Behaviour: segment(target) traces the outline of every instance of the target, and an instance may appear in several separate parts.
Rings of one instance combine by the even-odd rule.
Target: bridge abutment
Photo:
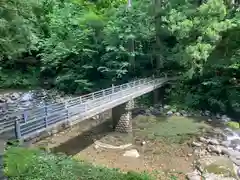
[[[112,115],[113,127],[116,132],[127,133],[131,133],[132,131],[132,110],[134,107],[134,101],[133,99],[127,102],[117,106],[112,109]]]

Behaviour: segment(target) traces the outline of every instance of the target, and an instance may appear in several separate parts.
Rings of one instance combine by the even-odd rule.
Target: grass
[[[16,147],[11,147],[6,151],[5,160],[5,172],[9,180],[67,180],[65,179],[72,180],[104,180],[153,180],[154,178],[149,175],[145,173],[137,173],[133,172],[123,173],[116,169],[109,169],[104,167],[94,166],[91,164],[84,162],[75,161],[75,160],[62,154],[55,155],[46,153],[36,149],[28,149]]]
[[[150,117],[140,116],[136,118],[136,128],[137,134],[142,134],[146,135],[149,139],[156,140],[164,140],[171,143],[181,143],[195,136],[199,135],[202,131],[202,129],[204,129],[210,127],[202,121],[191,118],[174,116],[168,117]]]

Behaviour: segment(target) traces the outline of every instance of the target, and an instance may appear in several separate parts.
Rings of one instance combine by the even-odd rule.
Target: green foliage
[[[12,71],[14,70],[8,70],[0,71],[0,88],[32,88],[37,87],[39,82],[35,80],[39,77],[39,72],[40,71],[35,68],[29,68],[28,70],[23,72],[23,71],[18,70]]]
[[[229,123],[228,121],[226,125],[231,128],[234,129],[239,129],[239,123],[234,121],[229,121]]]
[[[101,179],[110,180],[114,179],[119,180],[153,180],[150,176],[144,173],[142,174],[131,172],[126,173],[122,173],[116,169],[110,169],[102,167],[94,166],[85,162],[79,162],[72,159],[71,158],[61,154],[58,155],[48,154],[35,149],[28,149],[16,147],[11,147],[13,148],[8,149],[5,156],[5,172],[10,180],[38,180],[42,179],[49,180],[55,179],[56,180],[66,180],[64,179],[75,180],[81,179],[88,180],[97,180]]]
[[[38,44],[42,36],[41,32],[42,30],[40,24],[38,24],[39,20],[38,13],[37,15],[35,11],[42,5],[37,2],[39,1],[25,0],[2,0],[0,3],[0,58],[0,62],[4,61],[4,64],[1,63],[1,66],[14,63],[14,59],[21,57],[23,53],[31,53],[31,51],[37,51],[39,47]]]
[[[183,1],[170,0],[165,2],[144,0],[134,0],[129,8],[126,0],[102,1],[71,0],[7,1],[0,1],[0,47],[1,73],[0,77],[1,87],[32,86],[43,80],[51,80],[53,86],[66,92],[81,94],[109,86],[114,83],[121,83],[135,77],[145,77],[153,74],[160,75],[165,73],[183,77],[170,91],[168,98],[173,103],[189,108],[207,109],[224,113],[237,114],[240,108],[239,80],[240,68],[240,17],[239,4],[225,0],[209,0],[204,2],[187,0]],[[21,61],[30,56],[36,57],[33,64],[29,59]],[[14,75],[7,78],[8,74],[17,74],[16,79]],[[26,73],[24,69],[28,69],[34,67]]]

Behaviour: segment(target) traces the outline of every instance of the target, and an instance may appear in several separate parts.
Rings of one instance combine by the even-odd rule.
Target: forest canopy
[[[212,111],[234,113],[238,112],[240,107],[240,9],[238,1],[222,0],[168,0],[132,0],[130,7],[126,0],[37,0],[0,0],[0,88],[7,88],[23,87],[28,88],[43,85],[70,93],[80,94],[109,86],[114,83],[118,83],[140,77],[146,77],[154,75],[159,76],[166,74],[172,76],[177,75],[182,78],[169,90],[168,98],[172,103],[189,108],[211,109]]]

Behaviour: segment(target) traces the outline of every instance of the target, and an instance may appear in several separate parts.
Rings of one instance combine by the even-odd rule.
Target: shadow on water
[[[51,149],[52,152],[55,153],[60,153],[58,152],[64,153],[68,155],[75,155],[89,146],[93,144],[95,140],[98,140],[104,137],[110,133],[111,131],[112,133],[112,129],[110,126],[111,121],[109,120],[105,122],[93,127],[92,128],[69,140],[58,146]]]

